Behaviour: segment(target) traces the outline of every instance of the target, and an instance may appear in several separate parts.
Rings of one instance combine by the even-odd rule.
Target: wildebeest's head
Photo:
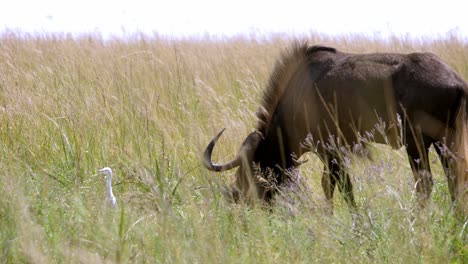
[[[246,137],[234,159],[224,164],[219,165],[212,163],[211,154],[216,142],[223,133],[224,129],[211,140],[204,153],[203,165],[210,170],[219,172],[237,168],[236,179],[233,187],[225,192],[236,202],[239,198],[249,200],[258,198],[264,201],[269,202],[278,187],[285,182],[285,172],[297,165],[293,160],[291,154],[299,154],[297,150],[300,137],[290,131],[292,127],[289,122],[288,114],[286,105],[291,104],[283,99],[285,92],[292,86],[310,87],[312,83],[310,82],[308,66],[309,65],[308,54],[313,50],[309,50],[309,46],[296,43],[291,49],[283,53],[277,61],[270,78],[263,96],[263,101],[257,112],[258,123],[254,131]],[[295,124],[294,129],[298,129],[302,124]],[[305,129],[298,130],[305,131]]]
[[[259,193],[258,194],[259,188],[258,177],[255,176],[257,168],[254,168],[254,156],[258,146],[263,137],[262,133],[258,131],[253,132],[249,134],[242,144],[235,158],[224,164],[214,164],[211,157],[214,146],[219,138],[221,136],[225,129],[223,129],[210,141],[204,153],[203,163],[205,167],[212,171],[220,172],[229,170],[234,168],[238,168],[236,174],[236,181],[233,187],[224,191],[223,194],[229,199],[237,201],[242,197],[247,199],[251,198],[258,197]]]

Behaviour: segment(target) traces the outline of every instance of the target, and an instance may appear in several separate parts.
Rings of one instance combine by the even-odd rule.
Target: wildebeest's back
[[[362,82],[361,84],[367,85],[372,80],[388,80],[394,73],[398,71],[405,62],[405,56],[401,54],[350,54],[342,53],[342,55],[336,57],[336,65],[324,76],[323,80],[340,80],[348,82]]]

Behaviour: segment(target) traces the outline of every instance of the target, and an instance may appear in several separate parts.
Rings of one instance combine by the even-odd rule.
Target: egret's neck
[[[113,175],[109,174],[107,176],[107,193],[109,197],[113,197],[112,184],[112,176]]]

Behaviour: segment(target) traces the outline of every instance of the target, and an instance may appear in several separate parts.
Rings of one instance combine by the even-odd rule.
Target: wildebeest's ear
[[[307,47],[306,54],[309,55],[310,55],[315,52],[322,51],[327,51],[329,52],[336,53],[336,49],[332,47],[323,46],[319,45],[311,45]]]

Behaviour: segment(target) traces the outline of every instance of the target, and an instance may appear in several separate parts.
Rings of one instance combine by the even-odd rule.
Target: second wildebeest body
[[[436,148],[446,169],[452,199],[456,198],[454,170],[449,168],[450,163],[442,145],[455,145],[456,119],[462,101],[468,97],[468,87],[461,77],[434,55],[429,53],[395,54],[391,53],[353,54],[339,52],[333,48],[295,43],[290,51],[283,54],[274,69],[263,97],[263,102],[257,113],[259,121],[256,130],[247,137],[234,160],[223,165],[216,165],[211,162],[211,153],[218,136],[210,143],[205,152],[205,166],[212,170],[224,170],[239,166],[233,191],[236,196],[239,191],[242,197],[252,196],[269,201],[276,191],[259,179],[260,172],[274,175],[275,186],[280,186],[287,178],[285,172],[294,168],[298,165],[293,156],[300,157],[304,152],[311,151],[310,146],[320,156],[325,165],[322,184],[327,200],[331,203],[335,186],[339,187],[349,205],[355,207],[351,181],[343,166],[343,157],[338,150],[344,147],[349,151],[366,140],[389,144],[397,149],[405,144],[415,177],[417,191],[424,201],[431,194],[432,182],[428,159],[428,148],[439,141]],[[307,137],[309,145],[308,149],[303,147]],[[462,112],[467,113],[464,106]],[[467,124],[464,118],[462,124]]]

